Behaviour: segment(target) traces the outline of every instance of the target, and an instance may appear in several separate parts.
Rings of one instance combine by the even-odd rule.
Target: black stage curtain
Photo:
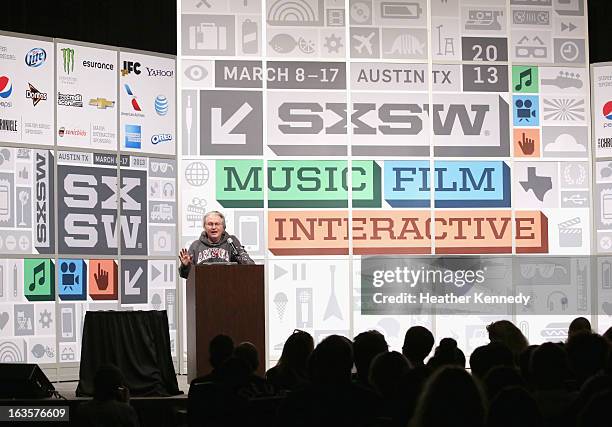
[[[77,396],[92,396],[94,391],[94,378],[96,370],[102,365],[111,363],[117,366],[122,372],[130,391],[131,396],[170,396],[180,394],[171,355],[167,315],[166,311],[88,311],[85,317],[82,341],[79,384],[76,391]]]

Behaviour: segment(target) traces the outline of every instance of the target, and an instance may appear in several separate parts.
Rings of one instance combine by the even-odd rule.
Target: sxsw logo
[[[47,252],[53,248],[52,241],[51,229],[53,222],[53,218],[51,218],[51,213],[53,209],[50,196],[53,192],[52,186],[53,182],[53,177],[49,175],[53,170],[53,163],[50,152],[46,151],[35,151],[35,236],[36,246],[40,253]]]
[[[322,101],[306,102],[288,100],[295,94],[277,93],[269,99],[269,109],[276,112],[268,129],[269,137],[276,142],[283,141],[291,142],[298,135],[315,135],[322,137],[347,134],[350,121],[353,144],[360,145],[386,144],[393,139],[400,145],[416,145],[429,147],[429,120],[433,121],[433,134],[435,139],[436,155],[461,156],[509,155],[509,132],[508,103],[503,97],[496,94],[449,94],[444,96],[436,95],[431,106],[426,95],[416,93],[408,102],[396,100],[392,102],[376,93],[357,93],[353,95],[350,107],[350,119],[346,102],[325,102],[325,94],[321,94]]]
[[[111,255],[117,253],[119,234],[121,237],[122,253],[134,255],[147,254],[146,217],[147,198],[146,193],[146,172],[126,169],[122,171],[119,186],[117,184],[116,169],[87,167],[61,164],[58,168],[59,196],[60,237],[59,248],[60,253],[73,254],[92,254]],[[117,200],[121,200],[121,215],[117,221]]]

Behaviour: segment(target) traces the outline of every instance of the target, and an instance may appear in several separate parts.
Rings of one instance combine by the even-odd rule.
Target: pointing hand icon
[[[531,155],[534,153],[535,147],[535,140],[531,138],[526,137],[525,133],[523,131],[522,136],[522,140],[518,141],[518,143],[524,155]]]

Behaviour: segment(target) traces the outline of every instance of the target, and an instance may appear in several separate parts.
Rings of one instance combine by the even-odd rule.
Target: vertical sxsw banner
[[[176,293],[177,173],[175,115],[175,58],[66,41],[41,40],[13,34],[1,34],[0,43],[0,361],[38,363],[45,367],[79,362],[83,319],[87,310],[145,309],[168,310],[172,351],[176,356],[177,305]]]
[[[599,319],[600,325],[599,329],[602,333],[608,325],[608,320],[612,313],[612,301],[611,272],[610,268],[612,249],[612,191],[612,171],[611,167],[612,153],[612,66],[608,63],[597,63],[591,65],[591,86],[593,111],[592,122],[594,152],[596,158],[594,164],[593,207],[595,249],[598,255],[597,260],[597,274],[598,292],[602,301]]]
[[[482,313],[458,319],[407,310],[370,310],[364,299],[372,264],[380,256],[413,258],[424,272],[431,267],[452,269],[454,258],[516,256],[517,267],[499,262],[488,267],[498,275],[490,283],[503,277],[516,286],[543,282],[534,293],[544,310],[566,308],[567,298],[549,287],[552,282],[573,285],[595,278],[582,262],[566,263],[566,258],[591,254],[591,203],[597,204],[591,185],[590,104],[587,46],[586,1],[468,0],[392,2],[377,0],[334,0],[266,0],[245,2],[215,1],[203,7],[187,0],[180,3],[180,93],[178,114],[182,159],[181,245],[187,245],[201,232],[200,215],[211,208],[225,211],[229,229],[248,242],[267,266],[269,359],[278,359],[284,341],[295,327],[307,330],[318,340],[331,333],[355,334],[367,329],[379,329],[398,350],[406,327],[416,323],[435,326],[437,336],[455,336],[468,352],[480,343],[488,318]],[[528,310],[513,317],[534,343],[558,331],[540,318],[526,316]],[[580,293],[575,313],[586,313],[585,292]]]

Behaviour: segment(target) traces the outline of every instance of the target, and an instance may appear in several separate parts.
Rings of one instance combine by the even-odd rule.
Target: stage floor
[[[78,385],[78,381],[65,381],[63,382],[54,382],[52,383],[56,390],[64,397],[69,400],[79,400],[81,399],[86,400],[89,398],[82,398],[76,397],[75,393]],[[183,392],[183,394],[175,396],[168,397],[168,399],[186,399],[188,392],[189,388],[189,384],[187,379],[187,375],[177,375],[177,380],[179,389]],[[145,397],[139,398],[134,396],[133,399],[150,399],[150,397]],[[155,399],[165,399],[162,397],[155,397]]]

